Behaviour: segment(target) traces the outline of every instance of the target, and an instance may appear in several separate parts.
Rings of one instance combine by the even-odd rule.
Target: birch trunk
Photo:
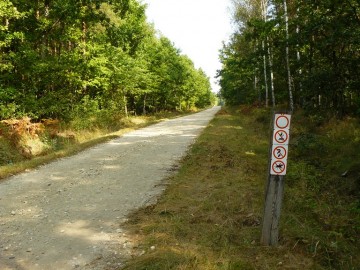
[[[267,78],[267,66],[266,53],[265,46],[265,42],[263,39],[262,43],[263,55],[264,76],[265,92],[265,102],[267,108],[269,104],[268,81]],[[265,23],[267,20],[267,14],[268,0],[262,0],[261,2],[262,16]]]
[[[264,53],[263,57],[264,73],[265,92],[265,97],[266,107],[268,107],[269,99],[268,91],[267,74],[267,67],[266,60],[266,56]],[[263,40],[262,44],[263,42],[262,46],[264,51],[265,51],[265,47],[264,42]]]
[[[258,101],[260,106],[261,102],[261,91],[259,87],[258,86],[258,79],[259,81],[257,74],[258,76],[258,69],[256,66],[254,69],[254,89],[256,94],[257,92],[258,96]],[[258,47],[258,40],[256,40],[256,43],[254,48],[254,52],[256,52],[256,50]]]
[[[256,94],[257,92],[258,96],[258,101],[260,105],[261,102],[261,94],[259,90],[258,89],[258,85],[257,87],[258,81],[257,74],[257,70],[255,67],[254,74],[254,89]]]
[[[126,118],[128,118],[128,114],[127,101],[126,95],[124,93],[123,97],[124,105],[124,111]]]
[[[271,96],[272,94],[272,106],[275,107],[276,105],[275,94],[274,83],[273,66],[273,62],[272,53],[268,42],[268,58],[269,62],[270,76]]]
[[[300,67],[298,71],[299,81],[299,90],[301,98],[300,99],[300,103],[302,107],[304,105],[304,101],[302,95],[302,91],[303,89],[301,79],[302,74],[302,70],[300,60],[301,62],[301,56],[299,48],[299,44],[298,42],[296,46],[297,48],[297,59],[299,66]],[[300,33],[300,29],[299,25],[297,25],[296,30],[297,35],[298,37]],[[297,10],[297,15],[299,12],[299,7]],[[298,15],[297,16],[298,18]]]
[[[291,75],[289,59],[289,43],[288,45],[289,38],[288,19],[287,7],[287,3],[286,0],[283,1],[284,5],[284,14],[285,20],[286,38],[286,58],[287,72],[287,76],[289,96],[289,105],[291,114],[294,110],[294,108],[293,93],[291,83]]]

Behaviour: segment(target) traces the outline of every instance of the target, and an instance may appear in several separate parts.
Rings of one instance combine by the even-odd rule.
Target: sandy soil
[[[162,122],[152,126],[126,134],[122,137],[89,149],[74,156],[62,159],[29,172],[9,178],[0,184],[0,270],[15,269],[19,270],[48,269],[101,269],[105,267],[113,268],[121,266],[121,261],[130,255],[132,243],[121,226],[129,212],[154,201],[165,188],[161,184],[197,136],[213,117],[219,107],[188,116]]]

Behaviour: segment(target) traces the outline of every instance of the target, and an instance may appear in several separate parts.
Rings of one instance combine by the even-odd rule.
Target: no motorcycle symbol
[[[278,146],[273,149],[273,158],[278,159],[282,159],[286,158],[287,154],[287,149],[284,147],[282,146]]]

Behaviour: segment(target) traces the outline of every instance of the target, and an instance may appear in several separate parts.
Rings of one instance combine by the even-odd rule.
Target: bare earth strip
[[[168,175],[169,171],[186,152],[189,146],[218,111],[219,106],[208,110],[188,116],[162,122],[152,126],[126,134],[122,137],[87,150],[77,155],[59,160],[30,172],[11,177],[0,184],[0,270],[16,269],[21,270],[45,269],[101,269],[100,265],[106,260],[111,263],[111,258],[126,256],[130,244],[120,225],[129,212],[148,203],[163,191],[162,180]]]

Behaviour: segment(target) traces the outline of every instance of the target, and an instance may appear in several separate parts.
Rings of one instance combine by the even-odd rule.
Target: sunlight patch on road
[[[102,231],[101,232],[97,232],[94,230],[88,228],[91,226],[90,222],[84,220],[80,220],[73,223],[70,223],[64,224],[58,227],[58,233],[73,237],[80,238],[87,241],[91,242],[106,241],[110,241],[110,235]]]
[[[113,170],[117,170],[121,168],[121,166],[117,165],[106,165],[102,167],[105,169]]]

